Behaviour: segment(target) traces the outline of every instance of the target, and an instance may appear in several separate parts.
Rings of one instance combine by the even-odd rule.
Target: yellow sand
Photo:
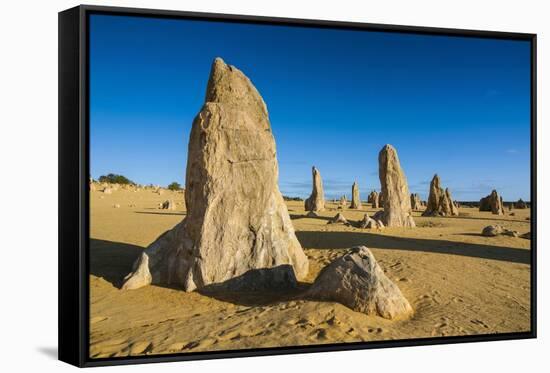
[[[151,190],[132,191],[120,189],[109,195],[98,192],[91,192],[90,357],[107,357],[146,354],[172,353],[381,340],[528,331],[530,326],[530,240],[505,236],[483,237],[479,234],[484,226],[496,223],[523,234],[529,230],[529,210],[514,210],[515,216],[497,216],[471,208],[460,208],[461,216],[449,218],[425,218],[415,211],[416,229],[387,228],[381,232],[327,224],[327,218],[337,214],[336,204],[329,203],[320,218],[304,218],[303,202],[287,202],[297,235],[310,261],[310,273],[306,282],[311,283],[322,268],[354,245],[365,245],[370,248],[390,279],[394,280],[415,310],[414,317],[404,321],[391,321],[355,312],[338,303],[303,301],[299,295],[309,284],[303,283],[297,291],[254,294],[224,294],[216,298],[160,286],[152,286],[130,291],[118,290],[121,282],[139,253],[159,235],[182,220],[185,212],[182,193],[165,191],[161,196]],[[349,220],[360,220],[366,210],[371,214],[376,210],[364,207],[362,211],[346,210],[342,213]],[[178,203],[175,211],[157,209],[158,203],[171,198]]]

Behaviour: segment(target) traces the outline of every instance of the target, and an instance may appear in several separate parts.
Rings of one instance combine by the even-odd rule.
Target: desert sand
[[[298,238],[309,260],[309,273],[296,290],[280,292],[204,294],[155,285],[129,291],[120,290],[124,278],[142,251],[161,234],[181,222],[186,213],[183,193],[164,190],[161,196],[150,189],[128,190],[123,188],[113,189],[111,194],[104,194],[99,186],[90,195],[90,356],[94,358],[149,354],[175,353],[384,340],[529,331],[530,327],[530,240],[511,236],[483,237],[480,232],[486,225],[497,224],[522,234],[530,230],[529,209],[514,209],[515,216],[479,212],[477,208],[461,207],[459,217],[421,217],[422,211],[413,212],[417,228],[360,229],[326,222],[340,211],[349,222],[361,220],[366,211],[371,215],[381,209],[373,209],[365,201],[359,210],[338,210],[336,203],[326,202],[325,210],[317,212],[318,217],[307,217],[303,201],[286,202]],[[323,267],[355,245],[364,245],[370,248],[387,276],[397,284],[414,309],[414,315],[407,320],[393,321],[356,312],[338,303],[308,301],[302,295]],[[176,204],[176,210],[163,210],[158,208],[159,203],[172,199]]]

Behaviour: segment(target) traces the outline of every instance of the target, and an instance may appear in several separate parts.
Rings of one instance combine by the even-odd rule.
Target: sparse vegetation
[[[303,201],[303,199],[299,197],[295,197],[283,196],[283,199],[286,201]]]
[[[123,185],[135,185],[135,183],[124,176],[111,173],[109,174],[100,176],[98,180],[101,183],[122,184]]]
[[[182,190],[182,188],[180,184],[176,182],[172,182],[167,186],[167,190],[168,189],[172,191],[178,191]]]

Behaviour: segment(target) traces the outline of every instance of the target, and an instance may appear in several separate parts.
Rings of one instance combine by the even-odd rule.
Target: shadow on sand
[[[477,258],[490,259],[525,264],[530,264],[530,258],[531,254],[531,250],[497,246],[441,240],[400,237],[369,233],[347,232],[301,231],[297,231],[296,234],[298,239],[304,248],[327,249],[344,249],[359,245],[375,248],[446,254],[468,256]]]
[[[177,216],[186,216],[186,213],[184,212],[154,212],[138,211],[134,211],[135,213],[140,214],[162,215],[172,216],[170,215]]]
[[[369,233],[347,232],[297,231],[296,235],[304,248],[327,249],[345,249],[360,245],[378,249],[385,249],[469,256],[476,258],[490,259],[515,263],[530,264],[531,250],[470,243],[465,243],[443,240],[408,238]],[[243,284],[259,284],[266,276],[284,284],[288,279],[292,280],[293,272],[290,266],[281,266],[267,270],[263,269],[250,271],[243,275],[227,282],[201,289],[200,293],[218,300],[245,306],[264,306],[282,302],[305,299],[304,294],[310,285],[298,282],[296,286],[274,286],[278,291],[272,291],[258,287],[250,289],[243,287]],[[94,239],[90,239],[90,271],[92,275],[103,278],[117,288],[121,287],[125,276],[130,272],[133,264],[144,248],[140,246],[116,242]],[[176,285],[159,285],[166,288],[179,289]]]
[[[305,214],[290,214],[291,221],[292,220],[301,219],[305,218],[312,219],[316,219],[328,221],[332,219],[332,217],[318,216],[314,217],[308,216]]]
[[[121,288],[124,277],[130,272],[134,263],[144,249],[144,247],[130,244],[94,239],[90,239],[90,274],[102,278],[111,283],[114,287]]]

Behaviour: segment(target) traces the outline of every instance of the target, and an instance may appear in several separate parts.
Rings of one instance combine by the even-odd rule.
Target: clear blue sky
[[[458,200],[477,200],[496,187],[506,200],[529,199],[530,177],[530,54],[528,42],[394,33],[369,32],[99,15],[92,15],[90,23],[90,99],[91,173],[94,178],[110,172],[123,174],[138,183],[166,185],[174,180],[184,184],[187,146],[192,120],[202,107],[211,61],[218,56],[240,69],[252,80],[267,104],[278,153],[281,192],[286,195],[306,197],[311,192],[311,165],[320,169],[328,199],[351,193],[351,184],[357,179],[363,199],[372,188],[379,189],[377,155],[383,144],[390,143],[396,147],[411,190],[426,199],[431,178],[436,171]]]

